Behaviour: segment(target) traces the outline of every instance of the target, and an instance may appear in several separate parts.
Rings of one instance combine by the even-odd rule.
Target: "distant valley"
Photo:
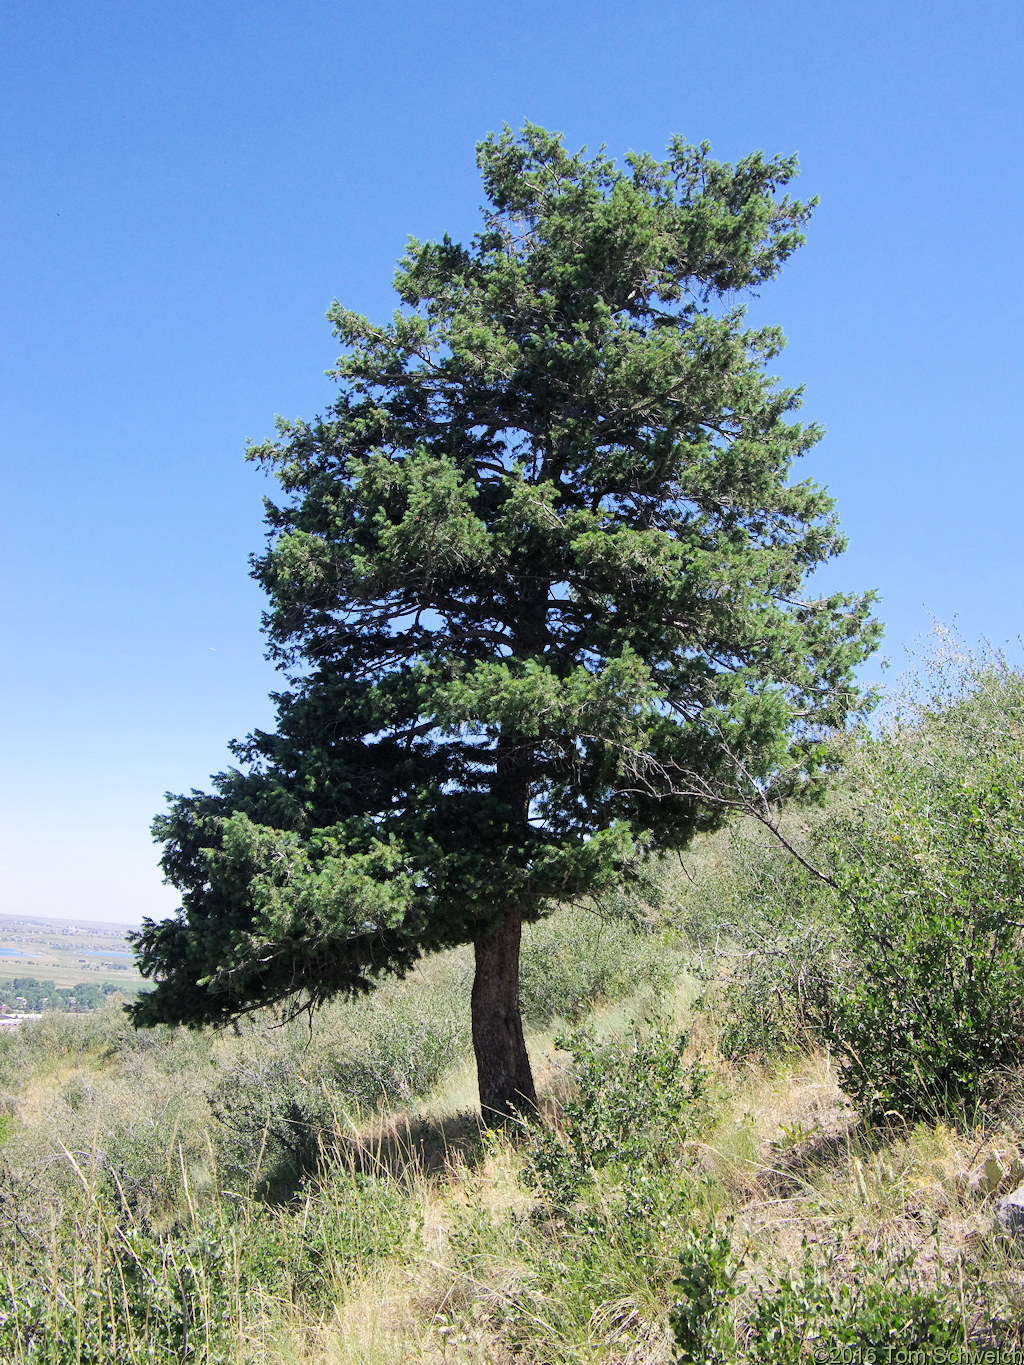
[[[52,984],[63,996],[79,984],[92,988],[83,993],[83,1004],[91,1000],[96,992],[107,993],[112,988],[134,993],[143,986],[127,937],[130,925],[0,914],[0,1003],[19,988],[27,998],[39,992],[19,984],[28,980]]]

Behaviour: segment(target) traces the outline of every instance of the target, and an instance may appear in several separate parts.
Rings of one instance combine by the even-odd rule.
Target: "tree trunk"
[[[519,1000],[519,960],[522,920],[518,910],[509,913],[475,941],[476,968],[471,1001],[473,1043],[476,1058],[481,1108],[484,1121],[492,1126],[518,1114],[528,1114],[536,1109],[536,1093],[524,1036]]]

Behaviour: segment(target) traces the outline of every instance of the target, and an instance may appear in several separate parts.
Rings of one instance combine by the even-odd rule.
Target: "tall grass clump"
[[[194,1188],[182,1147],[163,1153],[168,1170],[176,1175],[175,1216],[158,1227],[110,1189],[104,1170],[69,1151],[62,1154],[68,1177],[44,1196],[38,1183],[6,1166],[0,1180],[0,1248],[5,1304],[0,1313],[0,1358],[8,1365],[104,1365],[112,1360],[132,1365],[178,1365],[186,1360],[222,1365],[273,1360],[273,1336],[282,1318],[322,1323],[351,1280],[379,1258],[399,1253],[417,1233],[419,1209],[398,1184],[339,1165],[304,1186],[292,1208],[277,1208],[252,1198],[225,1198],[214,1171],[204,1188]]]

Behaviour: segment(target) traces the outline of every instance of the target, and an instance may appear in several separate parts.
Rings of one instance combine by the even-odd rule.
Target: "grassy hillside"
[[[527,933],[522,988],[543,1111],[535,1122],[495,1134],[477,1127],[468,1031],[469,950],[440,955],[363,1001],[330,1007],[310,1021],[255,1017],[232,1032],[131,1031],[115,1006],[85,1017],[52,1014],[0,1041],[0,1244],[8,1300],[0,1312],[0,1359],[12,1362],[533,1362],[797,1362],[842,1346],[875,1348],[875,1359],[927,1358],[968,1345],[1024,1349],[1024,1253],[995,1220],[996,1201],[1024,1179],[1024,1096],[1014,995],[1021,901],[1013,768],[1024,732],[1021,679],[991,666],[962,671],[872,737],[851,741],[844,783],[821,809],[788,812],[783,832],[823,881],[757,827],[739,826],[699,845],[684,864],[656,867],[653,894],[593,912],[565,907]]]

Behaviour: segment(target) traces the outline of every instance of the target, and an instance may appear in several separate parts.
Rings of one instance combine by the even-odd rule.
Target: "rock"
[[[1024,1242],[1024,1183],[1010,1194],[998,1201],[996,1211],[996,1222],[1006,1234]]]

